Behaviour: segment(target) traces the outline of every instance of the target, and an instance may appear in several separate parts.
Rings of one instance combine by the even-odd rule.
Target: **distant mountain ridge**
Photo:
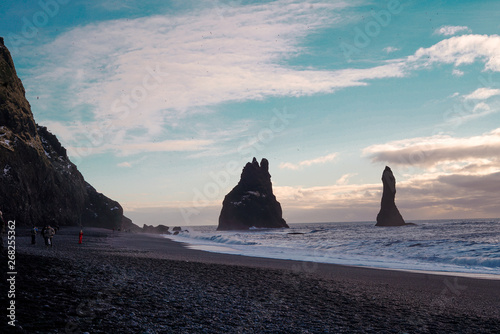
[[[94,187],[87,183],[75,165],[69,160],[66,151],[57,138],[45,128],[36,124],[21,81],[18,77],[9,51],[0,36],[0,209],[3,213],[4,219],[15,220],[17,226],[43,225],[48,223],[63,226],[77,225],[128,229],[136,227],[131,220],[123,216],[123,209],[119,203],[96,191]]]

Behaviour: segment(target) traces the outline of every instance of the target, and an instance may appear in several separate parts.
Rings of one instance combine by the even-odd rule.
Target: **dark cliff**
[[[386,166],[382,176],[383,188],[383,193],[381,203],[381,207],[380,211],[377,216],[377,222],[376,226],[398,226],[407,225],[395,204],[396,185],[396,181],[391,169],[387,166]]]
[[[267,159],[262,159],[260,166],[254,157],[252,163],[247,163],[242,172],[240,182],[225,197],[219,220],[218,230],[243,230],[251,227],[266,228],[279,228],[288,227],[285,221],[282,217],[282,209],[272,190],[271,176],[268,171],[269,165]]]
[[[10,53],[4,44],[3,38],[0,38],[0,207],[5,219],[16,220],[16,225],[21,226],[41,225],[46,224],[95,226],[107,228],[128,228],[133,225],[129,219],[123,216],[123,210],[119,203],[97,192],[91,185],[86,182],[77,168],[69,159],[64,148],[56,137],[45,128],[36,124],[29,103],[25,97],[25,91],[21,81],[18,77]]]

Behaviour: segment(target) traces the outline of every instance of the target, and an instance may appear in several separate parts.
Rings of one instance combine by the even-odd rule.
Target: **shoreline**
[[[246,256],[256,258],[265,258],[281,260],[286,260],[302,262],[312,262],[345,266],[385,270],[389,270],[437,275],[442,275],[473,278],[496,280],[500,280],[500,273],[494,273],[488,272],[487,267],[479,269],[475,267],[473,271],[466,271],[465,267],[456,266],[458,268],[447,268],[446,264],[443,268],[425,268],[430,266],[428,265],[416,264],[412,265],[403,263],[398,266],[398,263],[388,262],[388,263],[377,261],[368,262],[352,260],[338,259],[333,258],[328,261],[322,261],[321,257],[299,256],[299,258],[281,253],[264,254],[260,252],[257,253],[240,248],[234,248],[232,244],[220,243],[207,244],[203,243],[197,243],[195,238],[193,241],[188,238],[177,238],[181,236],[167,235],[159,235],[170,240],[181,244],[188,249],[221,254]]]
[[[350,332],[365,333],[404,332],[421,333],[436,332],[495,333],[500,327],[500,281],[388,270],[221,254],[189,249],[183,245],[158,235],[136,234],[88,228],[84,229],[83,245],[78,245],[78,228],[63,228],[54,238],[54,248],[45,248],[39,238],[34,248],[29,243],[29,236],[18,236],[18,308],[19,332],[61,333],[67,331],[68,326],[74,329],[72,333],[88,332],[159,333],[179,332],[196,333],[244,333],[259,332],[298,333]]]
[[[205,245],[192,245],[184,241],[172,240],[168,235],[154,234],[143,234],[153,238],[163,238],[178,244],[183,248],[189,251],[208,253],[227,256],[231,257],[255,259],[255,263],[261,260],[267,260],[284,261],[292,263],[308,263],[312,265],[316,264],[328,266],[339,267],[355,268],[373,270],[391,271],[417,274],[428,275],[459,277],[475,279],[500,280],[500,275],[477,273],[472,273],[449,271],[420,270],[418,269],[404,269],[372,266],[368,265],[355,265],[336,263],[310,261],[306,261],[295,259],[290,259],[271,257],[257,256],[241,254],[233,254],[202,249]],[[213,248],[217,248],[217,246],[213,246]]]
[[[500,275],[483,273],[476,273],[453,271],[445,271],[412,269],[408,269],[384,267],[380,267],[368,265],[355,265],[329,262],[309,261],[304,261],[296,259],[287,259],[283,258],[259,256],[255,255],[233,254],[215,251],[208,248],[216,249],[219,246],[214,246],[190,244],[187,242],[170,239],[168,235],[164,235],[165,238],[180,244],[187,249],[219,254],[223,254],[237,256],[243,256],[253,258],[274,259],[278,260],[302,262],[311,262],[325,264],[329,264],[337,266],[341,266],[372,269],[379,270],[398,271],[403,272],[427,274],[431,275],[452,276],[481,279],[494,280],[500,280]],[[219,248],[227,248],[222,246]]]

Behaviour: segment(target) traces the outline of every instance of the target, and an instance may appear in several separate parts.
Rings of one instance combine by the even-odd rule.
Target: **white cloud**
[[[477,136],[459,138],[442,135],[407,139],[369,146],[363,150],[363,154],[371,158],[373,162],[385,162],[390,164],[406,166],[415,166],[429,168],[441,164],[446,164],[458,162],[463,162],[469,165],[471,160],[476,159],[485,159],[489,162],[488,166],[499,162],[500,152],[500,127],[490,132]]]
[[[457,69],[453,69],[452,71],[452,75],[459,77],[464,75],[464,72],[460,70]]]
[[[483,102],[479,102],[481,103],[476,104],[474,108],[473,109],[473,113],[477,113],[481,111],[491,111],[491,109],[489,105]]]
[[[484,102],[482,102],[492,97],[500,95],[500,89],[495,89],[483,87],[477,89],[470,93],[462,96],[460,93],[456,92],[449,96],[449,98],[458,98],[459,102],[447,112],[444,115],[446,119],[443,125],[446,126],[460,126],[469,121],[487,116],[496,113],[500,110],[496,101]]]
[[[429,67],[435,63],[442,63],[453,64],[457,66],[464,64],[470,64],[478,60],[485,62],[485,70],[500,71],[500,57],[497,56],[500,54],[500,36],[496,35],[464,35],[460,36],[456,36],[443,40],[428,48],[421,48],[416,51],[414,55],[408,57],[406,62],[410,68],[417,69],[424,67]]]
[[[343,175],[337,180],[336,184],[339,185],[344,185],[348,184],[350,178],[357,175],[357,173],[348,173]]]
[[[140,153],[157,152],[184,152],[199,151],[204,149],[213,144],[213,140],[192,139],[194,140],[166,140],[159,142],[151,142],[147,140],[142,140],[136,137],[136,140],[127,140],[113,144],[114,143],[108,143],[96,145],[80,146],[70,146],[67,148],[69,156],[73,158],[98,154],[111,151],[115,153],[118,156],[126,156]]]
[[[498,196],[492,196],[500,186],[500,174],[498,170],[480,174],[426,173],[403,180],[397,175],[397,188],[396,203],[405,220],[420,219],[498,217]],[[288,186],[273,186],[274,192],[283,209],[283,216],[289,223],[318,221],[328,222],[339,221],[374,221],[379,210],[382,191],[382,181],[376,183],[344,185],[339,184],[316,187]],[[184,208],[189,211],[193,204],[190,200],[185,202],[143,203],[123,203],[124,208],[129,212],[129,216],[138,222],[146,218],[145,223],[157,222],[165,224],[165,221],[185,221],[180,212]],[[198,214],[190,216],[188,225],[213,224],[220,213],[220,201],[211,201],[199,209]]]
[[[450,126],[459,126],[476,119],[482,118],[487,116],[498,112],[498,109],[490,107],[491,106],[483,102],[480,102],[473,105],[464,104],[462,109],[454,109],[452,113],[448,114],[445,114],[447,117],[445,125]]]
[[[104,0],[106,1],[101,1],[94,4],[95,7],[104,9],[108,11],[119,11],[125,9],[129,9],[129,10],[137,8],[132,4],[136,1],[124,0]]]
[[[167,140],[159,142],[128,143],[121,145],[119,149],[124,155],[131,154],[142,152],[162,152],[185,151],[195,151],[200,150],[207,146],[208,146],[214,143],[209,140]]]
[[[300,45],[304,37],[318,28],[338,25],[344,19],[340,12],[349,5],[344,2],[316,1],[309,3],[287,0],[282,0],[269,3],[225,8],[223,20],[212,8],[175,16],[163,15],[133,19],[107,21],[75,28],[60,35],[52,42],[34,51],[41,56],[37,67],[26,81],[32,95],[55,97],[41,106],[40,114],[48,115],[55,110],[72,110],[71,119],[94,119],[85,123],[86,128],[95,128],[103,124],[113,124],[105,130],[114,142],[129,138],[132,131],[144,131],[143,138],[151,140],[163,134],[166,127],[181,123],[185,117],[223,102],[261,99],[270,96],[299,96],[331,92],[346,87],[368,85],[367,80],[403,76],[401,62],[390,62],[368,69],[348,69],[333,71],[305,69],[287,66],[285,60],[304,51]],[[68,145],[78,146],[77,137],[86,135],[84,127],[74,127]],[[71,126],[68,122],[60,121],[63,126]]]
[[[123,162],[116,165],[119,167],[130,168],[132,167],[132,164],[128,162]]]
[[[381,184],[365,184],[361,185],[331,185],[315,187],[306,187],[298,186],[294,187],[288,186],[277,186],[273,188],[277,199],[282,203],[287,203],[286,206],[290,205],[307,209],[325,205],[338,206],[352,205],[354,202],[360,205],[373,202],[379,202],[381,198],[377,198],[381,192]]]
[[[408,221],[416,218],[421,219],[458,218],[497,217],[500,212],[498,208],[498,197],[494,195],[500,186],[500,174],[498,167],[487,170],[482,167],[480,173],[470,170],[443,172],[427,172],[401,180],[397,177],[397,188],[396,203],[404,218]],[[369,220],[374,221],[379,210],[382,191],[382,182],[372,184],[334,185],[315,187],[275,187],[275,194],[283,208],[284,216],[304,217],[302,221],[330,221]]]
[[[500,89],[485,88],[483,87],[484,88],[479,88],[477,89],[473,92],[463,97],[467,100],[469,99],[478,100],[485,100],[491,97],[498,95],[500,95]]]
[[[61,35],[51,43],[36,50],[40,57],[39,65],[26,81],[31,95],[55,97],[40,106],[40,114],[50,115],[51,111],[70,110],[69,121],[51,122],[56,134],[61,135],[66,145],[78,147],[91,129],[98,129],[99,135],[107,138],[109,143],[92,152],[101,152],[105,149],[140,151],[131,144],[133,133],[142,132],[142,142],[149,143],[173,140],[166,129],[182,126],[187,117],[223,102],[262,99],[269,96],[298,96],[333,92],[341,88],[368,85],[369,80],[385,78],[404,77],[412,70],[438,63],[452,63],[458,66],[478,59],[486,63],[486,70],[500,70],[500,36],[467,35],[448,38],[428,48],[422,48],[409,58],[392,60],[371,68],[354,69],[350,68],[332,71],[299,68],[286,65],[286,59],[304,52],[300,44],[306,35],[318,28],[339,25],[343,21],[341,10],[348,5],[342,2],[314,2],[314,6],[297,1],[282,0],[258,5],[225,8],[223,20],[213,9],[176,16],[161,15],[127,20],[108,21],[75,28]],[[286,168],[294,168],[295,164],[288,164]]]
[[[499,111],[495,109],[493,109],[487,104],[483,102],[479,102],[481,103],[476,104],[473,109],[471,113],[469,114],[462,115],[455,119],[450,120],[450,122],[456,122],[456,124],[462,124],[471,120],[481,118],[497,112]]]
[[[471,30],[466,26],[443,26],[443,27],[436,29],[434,33],[437,34],[441,35],[448,36],[454,35],[459,32],[470,32]]]
[[[382,50],[389,54],[390,53],[395,52],[400,50],[400,49],[396,47],[389,46],[385,48]]]
[[[338,156],[338,153],[333,153],[313,159],[309,160],[305,160],[295,164],[293,163],[285,162],[287,163],[281,163],[278,168],[285,169],[298,170],[304,168],[302,167],[306,167],[317,164],[321,164],[332,161]]]

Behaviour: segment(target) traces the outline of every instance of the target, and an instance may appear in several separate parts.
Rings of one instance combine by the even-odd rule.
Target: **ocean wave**
[[[460,222],[429,222],[420,222],[420,227],[410,230],[391,230],[390,234],[367,223],[338,223],[296,224],[290,229],[261,229],[243,232],[229,231],[216,231],[214,227],[192,231],[188,234],[168,237],[194,245],[215,247],[227,246],[226,250],[219,251],[243,255],[292,259],[302,261],[308,261],[406,269],[448,271],[495,274],[500,276],[500,246],[497,239],[500,234],[500,224]],[[289,235],[294,232],[298,235]]]
[[[468,266],[476,266],[485,267],[496,268],[500,268],[500,258],[494,258],[474,257],[457,257],[450,260],[452,264]]]
[[[201,241],[210,242],[219,244],[238,245],[256,245],[259,243],[255,242],[249,242],[232,238],[228,236],[218,235],[211,235],[213,236],[205,235],[207,236],[201,235],[194,235],[192,234],[188,236],[190,237],[184,236],[182,236],[188,239],[193,239]]]

